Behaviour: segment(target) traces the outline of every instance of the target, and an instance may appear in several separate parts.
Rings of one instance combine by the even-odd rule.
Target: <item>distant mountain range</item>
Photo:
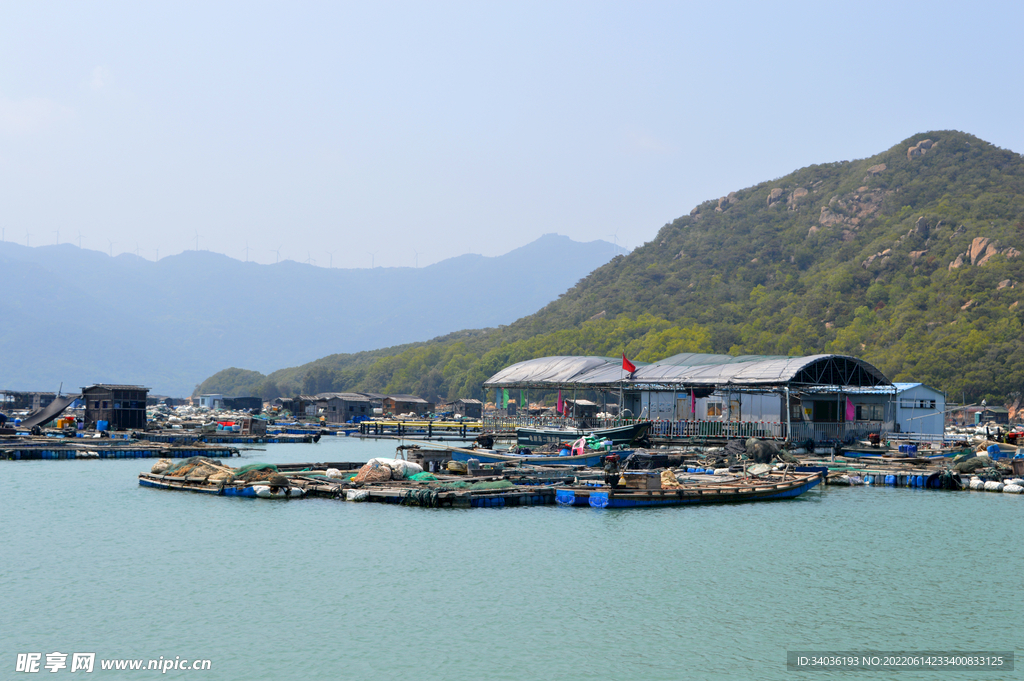
[[[622,250],[604,241],[580,243],[560,235],[547,235],[500,257],[464,255],[419,268],[330,269],[287,261],[272,265],[243,262],[209,251],[190,251],[152,262],[127,253],[114,257],[66,244],[30,248],[9,242],[0,243],[0,388],[26,390],[72,390],[97,382],[145,384],[156,393],[187,396],[203,378],[228,365],[265,371],[309,361],[331,353],[348,353],[423,341],[459,328],[505,325],[544,306]]]
[[[813,165],[703,203],[661,229],[652,241],[603,265],[552,303],[502,329],[457,333],[424,345],[355,358],[334,356],[266,375],[216,374],[203,384],[210,388],[229,383],[239,390],[256,388],[287,393],[307,389],[416,393],[429,397],[482,397],[481,382],[504,366],[533,357],[570,354],[615,356],[624,351],[632,359],[649,362],[682,352],[787,355],[833,352],[858,356],[878,366],[891,380],[924,382],[958,399],[1000,401],[1016,409],[1024,397],[1024,157],[965,133],[947,130],[917,134],[870,158]]]

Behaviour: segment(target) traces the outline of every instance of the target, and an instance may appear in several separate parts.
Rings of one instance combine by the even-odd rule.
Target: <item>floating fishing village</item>
[[[549,505],[626,508],[784,500],[824,485],[906,487],[945,491],[1024,492],[1024,426],[1011,424],[1008,409],[983,405],[949,405],[943,393],[920,383],[892,383],[868,362],[841,354],[800,357],[729,356],[687,353],[649,364],[599,357],[545,357],[513,364],[486,380],[483,387],[495,395],[493,404],[467,398],[438,404],[413,395],[330,393],[264,402],[258,398],[203,395],[189,401],[152,397],[144,386],[94,384],[73,395],[1,391],[0,458],[7,460],[157,458],[151,470],[137,475],[141,487],[212,495],[288,500],[314,497],[430,507],[490,508]],[[311,444],[335,437],[395,440],[395,456],[362,462],[322,461],[228,465],[245,450],[281,443]],[[531,400],[531,395],[556,396],[554,406]]]

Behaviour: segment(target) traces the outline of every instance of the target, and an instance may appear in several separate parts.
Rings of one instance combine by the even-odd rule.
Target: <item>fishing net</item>
[[[436,481],[438,478],[433,474],[429,472],[422,472],[411,475],[408,479],[414,481]]]
[[[404,492],[401,502],[404,505],[411,505],[434,508],[438,506],[438,490],[434,489],[427,488],[423,489],[411,489]]]
[[[204,457],[197,457],[188,458],[171,464],[165,469],[164,474],[178,477],[191,476],[209,476],[218,472],[218,469],[206,464],[211,463],[221,467],[221,461]]]
[[[675,474],[672,470],[664,470],[660,475],[662,488],[678,488],[682,486],[679,482]]]
[[[499,480],[495,481],[485,481],[469,484],[467,488],[471,491],[506,489],[513,487],[513,483],[508,480]]]
[[[745,451],[747,456],[756,463],[762,463],[766,464],[771,462],[779,450],[774,444],[762,441],[755,438],[749,438],[745,443]]]
[[[453,491],[466,489],[470,487],[470,483],[459,481],[455,481],[451,482],[448,482],[431,488],[438,491]]]
[[[392,475],[392,469],[388,466],[377,462],[373,462],[362,466],[353,480],[356,483],[372,483],[385,482],[391,479]]]
[[[991,461],[986,457],[971,457],[955,462],[953,467],[957,472],[964,473],[971,473],[991,465]],[[960,458],[958,455],[955,460]]]
[[[172,459],[161,458],[153,465],[151,469],[151,473],[156,474],[164,474],[174,463]]]
[[[234,473],[235,478],[247,482],[267,481],[274,475],[278,473],[278,469],[276,465],[264,463],[254,463],[237,468]]]
[[[959,475],[947,469],[940,472],[935,475],[937,480],[936,485],[939,489],[958,490],[962,489],[962,484]]]

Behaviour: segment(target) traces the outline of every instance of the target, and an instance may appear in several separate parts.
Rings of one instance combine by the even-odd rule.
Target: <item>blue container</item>
[[[896,476],[890,474],[885,476],[884,481],[885,485],[895,486],[896,482]]]
[[[993,444],[988,446],[986,450],[990,458],[997,459],[1002,457],[1002,453],[998,445]]]
[[[869,485],[874,483],[874,476],[872,475],[865,475],[864,480],[865,484]]]
[[[104,431],[108,430],[109,423],[105,420],[101,420],[96,422],[96,431]]]

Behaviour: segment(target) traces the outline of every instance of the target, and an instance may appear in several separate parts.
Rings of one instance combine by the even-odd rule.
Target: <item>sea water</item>
[[[786,672],[787,651],[999,651],[1024,649],[1024,613],[1020,598],[1024,499],[1014,495],[877,487],[817,488],[794,500],[719,506],[617,510],[577,508],[432,509],[318,499],[279,501],[216,497],[139,487],[137,477],[153,460],[0,461],[0,608],[0,678],[33,678],[15,671],[18,653],[66,653],[68,668],[38,673],[48,679],[70,675],[71,653],[96,653],[95,670],[84,678],[311,679],[659,679],[936,678],[935,672]],[[229,463],[355,461],[394,454],[394,442],[325,437],[319,444],[270,445]],[[101,659],[210,659],[207,671],[102,671]],[[1018,678],[1020,673],[948,672],[941,679]]]

